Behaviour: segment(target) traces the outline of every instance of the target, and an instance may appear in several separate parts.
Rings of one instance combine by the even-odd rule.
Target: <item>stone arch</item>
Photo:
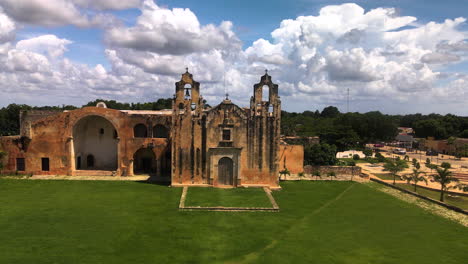
[[[271,101],[270,100],[269,98],[270,92],[270,87],[267,85],[263,85],[262,88],[262,101],[267,102]]]
[[[156,138],[168,138],[169,136],[169,131],[166,126],[159,124],[158,124],[153,127],[153,137]]]
[[[134,162],[133,165],[134,174],[152,174],[156,173],[157,169],[157,166],[156,157],[152,149],[150,148],[139,148],[135,153],[133,157]]]
[[[134,137],[137,138],[144,138],[148,137],[148,133],[146,125],[145,125],[141,123],[136,125],[135,124],[133,131],[134,129]]]
[[[75,169],[80,170],[117,170],[118,166],[118,139],[114,137],[114,131],[116,131],[115,125],[105,117],[98,115],[87,115],[77,121],[73,127],[72,133],[73,139],[73,144],[75,163]]]

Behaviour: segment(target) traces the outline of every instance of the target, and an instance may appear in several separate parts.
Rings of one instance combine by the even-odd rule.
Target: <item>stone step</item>
[[[76,170],[74,174],[76,176],[111,176],[115,175],[115,171],[97,170]]]

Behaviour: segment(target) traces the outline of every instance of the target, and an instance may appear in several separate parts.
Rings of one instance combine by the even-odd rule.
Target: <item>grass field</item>
[[[373,174],[382,180],[392,180],[393,182],[393,177],[392,175],[388,173],[380,174],[376,173],[378,174]],[[397,180],[401,180],[401,177],[397,176],[396,179]]]
[[[453,195],[445,194],[445,198],[444,202],[451,205],[456,206],[465,210],[468,210],[468,197],[464,196]],[[440,192],[438,191],[421,188],[417,187],[417,193],[422,195],[433,199],[438,200],[440,199]],[[413,185],[403,184],[395,184],[399,187],[412,191],[414,191],[414,187]]]
[[[193,187],[189,187],[187,193],[187,197],[185,203],[186,206],[194,206],[211,207],[215,206],[232,207],[272,207],[272,205],[262,188],[245,188],[225,189],[213,188]]]
[[[295,263],[413,263],[467,263],[468,228],[444,218],[432,214],[414,205],[404,202],[364,184],[332,181],[307,181],[282,183],[283,190],[273,193],[281,209],[280,213],[262,212],[179,212],[177,208],[182,189],[135,182],[16,180],[0,180],[0,263],[68,263]]]

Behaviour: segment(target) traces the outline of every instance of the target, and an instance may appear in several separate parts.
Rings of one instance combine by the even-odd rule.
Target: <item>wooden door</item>
[[[218,183],[221,185],[233,185],[233,163],[232,159],[225,157],[224,157],[219,160],[218,165]]]

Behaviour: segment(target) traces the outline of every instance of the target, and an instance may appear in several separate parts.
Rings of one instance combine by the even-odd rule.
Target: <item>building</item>
[[[337,158],[353,158],[354,155],[358,155],[360,159],[366,158],[363,152],[362,151],[352,150],[347,150],[349,151],[337,152],[336,157]]]
[[[18,172],[32,174],[69,175],[132,176],[136,174],[149,174],[153,180],[170,181],[173,186],[193,185],[222,186],[260,186],[279,187],[278,178],[281,157],[283,167],[288,166],[298,168],[303,166],[303,148],[280,144],[281,104],[277,85],[272,82],[271,76],[266,73],[254,87],[249,107],[243,109],[231,102],[228,97],[218,105],[212,108],[206,107],[200,92],[200,84],[194,80],[188,70],[176,84],[172,109],[157,111],[133,111],[109,109],[101,102],[95,107],[85,107],[77,110],[60,112],[48,111],[23,111],[20,117],[21,129],[19,136],[0,137],[0,149],[6,152],[4,173]]]

